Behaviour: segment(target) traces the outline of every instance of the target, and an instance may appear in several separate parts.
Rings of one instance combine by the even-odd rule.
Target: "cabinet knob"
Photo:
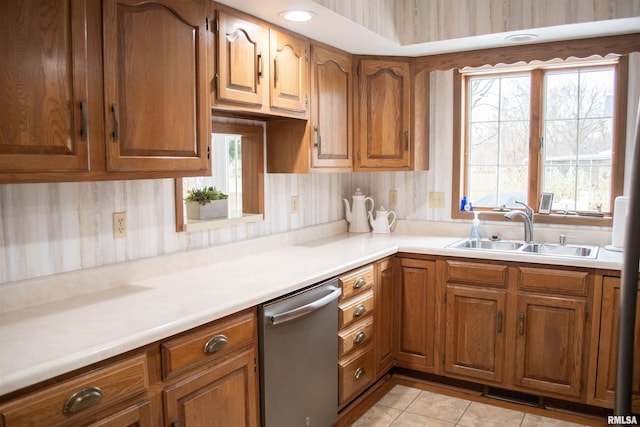
[[[99,403],[103,399],[104,395],[103,391],[97,386],[85,388],[76,392],[68,398],[63,407],[63,413],[67,414],[77,412]]]
[[[353,315],[354,317],[358,317],[364,314],[367,310],[365,306],[361,304],[355,308]]]
[[[359,331],[355,336],[353,342],[354,344],[358,344],[362,342],[366,339],[366,335],[364,331]]]
[[[220,334],[222,335],[217,335],[213,337],[206,342],[204,346],[204,353],[211,354],[221,350],[227,346],[229,342],[227,336]]]
[[[354,379],[357,380],[361,378],[366,373],[364,368],[360,367],[356,369],[356,370],[354,373]]]
[[[367,284],[366,279],[362,278],[364,277],[359,277],[355,282],[353,286],[354,289],[358,289]]]

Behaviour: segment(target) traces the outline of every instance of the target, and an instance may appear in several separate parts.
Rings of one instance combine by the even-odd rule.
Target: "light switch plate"
[[[390,190],[389,193],[389,205],[392,206],[396,206],[398,203],[398,195],[397,190]]]
[[[445,201],[444,192],[430,192],[429,195],[429,207],[434,208],[444,208],[445,206]]]

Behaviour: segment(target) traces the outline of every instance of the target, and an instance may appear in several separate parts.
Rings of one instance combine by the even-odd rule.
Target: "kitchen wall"
[[[450,201],[452,155],[451,98],[452,72],[432,72],[430,163],[430,171],[297,175],[267,174],[265,178],[265,220],[260,222],[186,233],[175,233],[174,202],[174,182],[170,179],[130,181],[0,185],[0,284],[68,271],[189,250],[259,237],[344,219],[343,197],[349,198],[358,186],[376,201],[376,206],[388,205],[388,190],[398,190],[398,206],[392,206],[400,219],[457,223],[468,229],[465,221],[452,221],[450,217]],[[628,140],[633,142],[633,130],[640,92],[640,53],[631,57],[630,71]],[[127,211],[127,238],[114,240],[112,236],[112,212]],[[444,191],[447,209],[433,209],[428,206],[428,191]],[[290,198],[293,194],[299,196],[299,213],[290,214]],[[632,147],[629,142],[627,149],[627,162],[631,157]],[[625,188],[628,188],[629,171],[627,166]]]

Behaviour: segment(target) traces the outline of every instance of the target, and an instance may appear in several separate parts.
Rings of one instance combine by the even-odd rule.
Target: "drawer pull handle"
[[[498,334],[502,333],[503,327],[503,312],[501,311],[497,313],[497,332]]]
[[[355,282],[353,286],[354,289],[358,289],[365,285],[366,285],[366,281],[364,278],[360,277]]]
[[[63,413],[74,413],[82,410],[99,403],[103,399],[104,395],[103,391],[98,387],[89,387],[84,389],[83,389],[76,392],[68,398],[63,407]]]
[[[365,306],[361,304],[355,308],[353,315],[354,317],[358,317],[364,314],[367,310]]]
[[[366,373],[364,368],[360,367],[354,372],[354,379],[357,380],[361,378]]]
[[[227,337],[224,335],[216,335],[207,341],[204,346],[204,353],[211,354],[221,350],[227,346],[229,342]]]
[[[366,339],[366,335],[364,331],[359,331],[355,336],[353,342],[354,344],[358,344],[362,342]]]

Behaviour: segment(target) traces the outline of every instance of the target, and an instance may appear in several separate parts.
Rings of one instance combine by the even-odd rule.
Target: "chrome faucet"
[[[514,217],[521,216],[524,222],[524,239],[526,243],[531,243],[533,235],[534,212],[532,208],[525,203],[520,201],[515,201],[515,203],[519,204],[525,207],[525,212],[514,210],[507,212],[504,216],[509,219],[513,219]]]

